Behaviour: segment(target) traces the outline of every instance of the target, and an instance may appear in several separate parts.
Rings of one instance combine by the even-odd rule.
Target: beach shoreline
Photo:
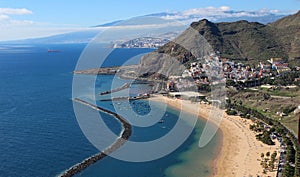
[[[276,169],[272,172],[267,172],[267,174],[263,174],[263,169],[260,164],[261,153],[265,153],[268,152],[272,153],[276,150],[279,155],[279,143],[276,139],[274,146],[269,146],[264,144],[256,139],[255,132],[250,130],[249,125],[253,123],[251,120],[242,118],[239,116],[230,116],[225,113],[219,127],[221,134],[219,145],[217,149],[217,154],[214,158],[211,163],[211,176],[223,177],[226,176],[234,177],[247,176],[258,176],[256,175],[265,176],[276,176]],[[201,119],[208,120],[210,115],[211,105],[196,103],[192,103],[186,100],[181,100],[165,97],[161,95],[154,95],[149,100],[154,101],[165,103],[169,106],[176,109],[180,111],[183,110],[190,113],[195,114]],[[184,106],[184,109],[181,108]]]
[[[221,129],[219,129],[220,135],[219,134],[220,139],[219,140],[219,144],[216,151],[216,155],[214,159],[212,160],[211,165],[210,163],[212,173],[211,173],[210,177],[212,177],[216,175],[217,173],[218,175],[218,171],[217,167],[218,163],[217,163],[219,158],[221,157],[222,148],[223,144],[223,133]]]

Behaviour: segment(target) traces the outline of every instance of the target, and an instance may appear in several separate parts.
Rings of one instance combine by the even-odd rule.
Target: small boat
[[[163,123],[164,121],[162,118],[159,122],[159,123]]]
[[[60,50],[48,50],[48,53],[55,53],[62,52]]]

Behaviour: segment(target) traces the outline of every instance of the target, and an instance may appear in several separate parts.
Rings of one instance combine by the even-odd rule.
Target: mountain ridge
[[[214,23],[206,19],[203,19],[197,22],[193,22],[188,29],[172,42],[168,43],[157,50],[143,57],[140,64],[141,66],[140,73],[156,73],[152,70],[147,69],[147,67],[160,68],[157,72],[166,71],[170,67],[174,68],[172,63],[170,63],[170,57],[175,57],[181,64],[186,65],[199,57],[203,57],[209,51],[219,53],[223,57],[235,60],[257,64],[261,61],[266,61],[271,58],[282,58],[290,63],[295,61],[299,63],[300,57],[300,12],[296,13],[296,14],[285,17],[267,25],[256,22],[250,22],[243,20],[235,22],[230,22]],[[203,42],[201,43],[195,42],[195,36],[190,34],[197,33],[201,35],[202,37],[197,37]],[[184,47],[188,43],[196,45],[189,45],[188,49],[193,49],[192,53]],[[213,50],[206,50],[209,48],[200,46],[209,44]],[[169,75],[173,74],[178,75],[179,71],[166,73]],[[186,31],[188,31],[195,31],[192,33]],[[181,41],[181,43],[175,42],[177,41]],[[192,55],[197,53],[197,56]],[[206,41],[201,38],[203,37]]]
[[[300,10],[298,13],[288,16],[266,25],[256,22],[250,22],[243,20],[235,22],[228,22],[214,23],[206,19],[203,19],[197,22],[193,22],[190,26],[202,35],[216,51],[218,51],[225,57],[233,59],[261,59],[266,60],[272,57],[280,57],[293,60],[291,59],[300,58],[300,50],[297,50],[296,54],[291,55],[290,51],[293,50],[291,45],[295,45],[293,38],[297,38],[297,36],[300,32]],[[287,38],[291,40],[283,41]]]

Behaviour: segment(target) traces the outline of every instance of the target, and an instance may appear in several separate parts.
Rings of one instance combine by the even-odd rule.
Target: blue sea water
[[[79,127],[73,111],[72,94],[72,72],[81,53],[85,46],[84,44],[66,44],[64,45],[0,45],[0,52],[0,151],[0,176],[35,176],[40,177],[55,176],[77,163],[99,151],[86,139]],[[141,163],[135,163],[122,161],[109,157],[105,158],[83,171],[77,176],[103,176],[107,177],[120,176],[174,176],[177,169],[191,162],[184,154],[193,151],[199,157],[201,164],[195,171],[200,176],[207,176],[210,172],[209,163],[215,155],[218,142],[218,136],[214,138],[206,148],[197,150],[196,143],[205,122],[199,120],[197,127],[187,141],[174,152],[163,158],[153,161]],[[161,136],[170,129],[178,118],[178,111],[168,108],[168,117],[163,124],[157,124],[146,129],[134,127],[134,133],[130,140],[137,141],[144,141],[154,139]],[[120,65],[133,56],[150,51],[150,49],[117,49],[110,55],[110,59],[105,62],[104,66]],[[96,83],[97,91],[109,90],[113,76],[99,76]],[[120,124],[109,115],[101,113],[107,124],[117,135],[121,129]],[[137,101],[131,106],[142,114],[146,114],[148,110],[147,102]],[[97,103],[109,109],[115,110],[110,103],[102,103],[98,101]],[[47,49],[60,50],[62,52],[48,53]],[[127,80],[117,79],[118,84],[122,85]],[[136,92],[144,86],[135,86]],[[144,109],[135,108],[139,105]]]

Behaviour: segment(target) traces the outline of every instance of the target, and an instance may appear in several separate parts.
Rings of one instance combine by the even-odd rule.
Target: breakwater
[[[128,100],[132,100],[130,101],[134,100],[147,99],[151,96],[148,94],[140,96],[129,97],[123,96],[125,97],[117,97],[106,99],[101,99],[98,101],[113,101]]]
[[[64,172],[64,173],[58,176],[62,177],[70,177],[82,171],[91,165],[107,156],[107,155],[111,153],[122,146],[128,139],[131,136],[132,132],[132,128],[128,121],[124,118],[118,114],[106,109],[90,103],[86,101],[82,100],[78,98],[75,98],[74,101],[90,107],[94,109],[108,114],[113,116],[121,122],[122,126],[122,130],[119,137],[118,137],[114,143],[102,152],[101,152],[90,157],[75,165]]]
[[[104,95],[109,94],[123,90],[129,88],[131,84],[129,83],[125,83],[125,84],[115,89],[110,90],[103,92],[99,93],[99,95]]]

